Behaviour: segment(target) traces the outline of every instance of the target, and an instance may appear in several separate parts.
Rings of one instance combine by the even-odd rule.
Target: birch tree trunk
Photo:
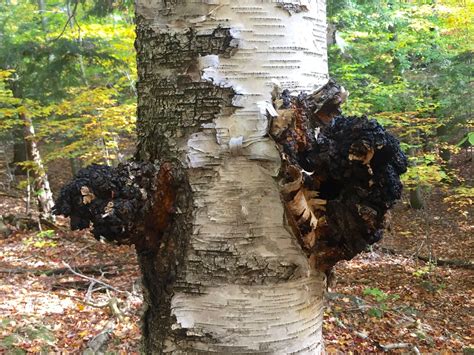
[[[37,200],[38,210],[42,218],[50,220],[54,218],[52,211],[54,204],[53,198],[49,183],[48,177],[43,164],[39,150],[36,143],[34,126],[30,118],[25,114],[21,112],[20,117],[24,124],[23,131],[28,160],[30,160],[33,164],[31,171],[31,175],[33,178],[33,182],[34,192]]]
[[[138,159],[144,161],[159,159],[178,162],[186,181],[177,192],[174,220],[161,239],[160,249],[139,251],[139,260],[143,276],[146,308],[143,320],[143,352],[148,353],[218,353],[319,354],[322,350],[323,293],[325,289],[325,274],[311,269],[306,257],[288,225],[276,178],[281,165],[280,155],[275,143],[268,135],[269,124],[267,114],[272,108],[272,92],[276,85],[299,92],[311,92],[328,81],[325,0],[282,1],[272,0],[161,0],[138,0],[136,9],[138,66]]]
[[[137,5],[138,111],[138,147],[134,159],[115,168],[93,165],[81,170],[73,181],[62,188],[54,212],[71,218],[71,229],[86,229],[92,224],[94,237],[122,244],[134,244],[142,272],[145,310],[143,317],[143,349],[144,353],[299,354],[317,354],[323,351],[322,337],[323,297],[327,275],[339,260],[349,260],[382,237],[387,212],[401,195],[400,174],[406,171],[407,161],[396,139],[373,119],[341,116],[339,108],[348,92],[327,77],[325,5],[323,1],[219,0],[139,1]]]

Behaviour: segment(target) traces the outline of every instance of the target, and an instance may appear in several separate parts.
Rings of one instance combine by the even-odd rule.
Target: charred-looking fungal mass
[[[375,121],[364,117],[342,117],[339,107],[347,96],[346,91],[332,80],[313,94],[292,95],[288,90],[273,93],[273,104],[277,115],[273,112],[270,133],[279,146],[282,162],[281,176],[282,182],[281,194],[287,213],[288,220],[312,266],[326,272],[339,260],[348,260],[381,239],[388,211],[401,196],[402,187],[399,176],[406,171],[407,161],[396,139]],[[148,163],[131,161],[114,168],[106,166],[92,165],[80,171],[73,181],[63,188],[54,208],[55,213],[70,217],[71,229],[83,229],[93,225],[92,232],[97,239],[103,238],[121,244],[135,244],[138,250],[157,251],[160,245],[160,238],[170,224],[175,208],[176,192],[186,183],[183,172],[170,162],[158,163]]]
[[[369,245],[379,241],[382,236],[387,212],[401,196],[402,187],[399,176],[406,171],[407,160],[400,148],[398,141],[374,120],[366,117],[345,117],[340,114],[339,105],[345,100],[347,93],[332,80],[327,85],[311,95],[303,94],[292,97],[288,91],[284,91],[275,98],[273,103],[278,115],[272,120],[271,134],[279,146],[283,162],[282,171],[283,184],[282,195],[286,208],[289,221],[297,236],[301,245],[316,268],[327,271],[339,260],[350,259],[362,251]]]
[[[92,232],[96,239],[104,238],[108,241],[120,244],[135,244],[138,249],[142,246],[151,249],[157,246],[160,233],[165,230],[174,211],[175,186],[178,182],[170,163],[157,164],[140,162],[128,162],[115,168],[107,166],[92,165],[82,169],[72,181],[63,187],[54,207],[55,214],[70,217],[71,230],[88,228],[92,224]]]

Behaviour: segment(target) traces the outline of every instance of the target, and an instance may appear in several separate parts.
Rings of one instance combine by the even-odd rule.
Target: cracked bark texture
[[[328,78],[325,45],[325,5],[322,1],[208,0],[169,1],[139,0],[137,5],[138,99],[138,146],[134,159],[115,168],[93,165],[81,170],[72,182],[63,188],[54,208],[56,213],[70,216],[72,229],[83,229],[92,225],[95,238],[135,246],[143,277],[144,304],[142,352],[184,354],[202,353],[279,354],[317,354],[322,352],[323,296],[327,275],[337,261],[351,258],[381,238],[387,211],[401,195],[400,175],[406,170],[407,162],[397,140],[372,119],[341,116],[339,106],[349,95],[343,88]]]
[[[204,353],[281,354],[285,353],[316,354],[322,351],[323,294],[325,287],[325,274],[311,268],[307,258],[287,223],[277,178],[281,164],[280,154],[274,141],[268,137],[269,122],[267,111],[272,110],[272,88],[277,85],[299,92],[312,92],[327,81],[325,1],[225,0],[138,0],[136,9],[138,66],[138,146],[136,160],[153,162],[157,159],[171,162],[182,178],[181,187],[176,193],[172,223],[160,235],[158,248],[139,250],[139,260],[142,272],[146,307],[143,319],[143,352],[183,354]]]

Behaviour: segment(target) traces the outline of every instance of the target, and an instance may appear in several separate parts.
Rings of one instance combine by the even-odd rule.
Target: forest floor
[[[336,283],[329,289],[324,328],[326,347],[329,353],[405,352],[453,352],[470,354],[474,353],[473,314],[473,256],[474,250],[472,205],[461,205],[455,208],[445,200],[451,191],[433,187],[426,197],[426,208],[418,211],[410,208],[406,199],[399,202],[392,214],[391,230],[387,232],[381,244],[350,261],[341,263],[336,267]],[[139,288],[139,271],[133,247],[112,247],[96,241],[88,232],[70,232],[67,227],[67,220],[59,219],[57,230],[16,230],[9,236],[0,238],[0,353],[45,352],[57,351],[72,352],[107,344],[109,352],[138,353],[140,333],[139,323],[142,300]],[[24,214],[24,201],[0,195],[0,214]],[[464,174],[471,174],[472,163],[467,163],[468,169]]]

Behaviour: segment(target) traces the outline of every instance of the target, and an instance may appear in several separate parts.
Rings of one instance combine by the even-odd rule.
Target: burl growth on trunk
[[[374,120],[370,120],[366,117],[345,117],[340,114],[339,107],[347,95],[343,88],[332,81],[312,94],[291,95],[289,91],[274,92],[270,134],[278,145],[282,159],[281,176],[282,182],[281,195],[287,211],[287,218],[301,246],[307,255],[312,266],[326,272],[339,260],[349,260],[382,237],[387,212],[400,197],[402,187],[399,176],[406,171],[407,159],[400,149],[399,142]],[[150,163],[130,161],[115,168],[93,165],[81,170],[74,180],[63,188],[54,208],[55,213],[71,217],[71,229],[82,229],[93,225],[93,236],[122,244],[135,244],[138,251],[155,251],[159,249],[162,235],[168,227],[175,212],[176,191],[187,182],[183,167],[179,163],[161,162]]]
[[[332,80],[319,90],[309,95],[303,94],[292,96],[287,90],[274,94],[273,103],[275,110],[272,115],[271,135],[279,146],[282,159],[281,173],[283,182],[281,193],[287,210],[287,217],[303,249],[307,254],[312,265],[319,270],[327,271],[339,260],[349,260],[382,237],[387,212],[401,196],[402,185],[399,176],[406,171],[407,160],[400,148],[398,141],[374,120],[366,117],[345,117],[341,115],[339,107],[348,94]]]

